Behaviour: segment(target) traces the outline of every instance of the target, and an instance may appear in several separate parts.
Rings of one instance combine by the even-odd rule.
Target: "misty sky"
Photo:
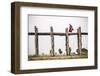
[[[73,26],[74,30],[73,32],[77,32],[78,27],[81,27],[81,31],[84,32],[88,32],[88,26],[87,28],[88,22],[88,18],[86,17],[75,17],[59,16],[50,16],[34,15],[29,15],[28,18],[28,32],[34,32],[34,26],[37,26],[38,30],[38,32],[50,32],[50,28],[52,25],[54,32],[60,32],[65,33],[65,28],[68,28],[69,26],[70,23]],[[51,39],[49,35],[47,37],[47,35],[45,36],[39,36],[39,54],[41,55],[42,53],[46,54],[50,54],[51,44]],[[64,54],[65,52],[65,36],[56,36],[58,35],[54,36],[55,49],[55,53],[56,51],[58,55],[58,49],[60,48],[63,52]],[[35,53],[35,40],[34,35],[30,35],[28,39],[29,39],[28,42],[29,43],[28,50],[29,55],[34,55]],[[71,47],[72,51],[72,52],[76,52],[77,46],[77,35],[72,35],[70,36],[69,37],[69,46]],[[83,35],[82,38],[82,47],[85,48],[89,48],[87,47],[88,45],[88,35]]]

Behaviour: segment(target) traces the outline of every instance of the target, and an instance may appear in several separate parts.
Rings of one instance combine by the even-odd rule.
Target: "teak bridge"
[[[80,26],[77,30],[77,33],[69,33],[68,28],[65,29],[65,33],[57,33],[53,32],[53,27],[50,27],[50,32],[45,33],[47,32],[43,33],[45,32],[40,33],[39,34],[38,29],[35,25],[34,30],[35,28],[35,32],[29,32],[28,35],[34,35],[35,37],[35,48],[36,54],[34,55],[39,56],[39,47],[38,40],[39,42],[38,37],[38,35],[46,35],[44,36],[49,35],[51,38],[51,49],[52,53],[51,51],[51,56],[55,56],[55,55],[54,51],[55,53],[54,48],[54,36],[58,35],[61,36],[65,36],[65,44],[66,48],[65,46],[66,52],[66,56],[69,56],[70,54],[70,52],[69,47],[70,49],[69,44],[69,36],[73,35],[77,35],[77,39],[78,43],[77,41],[78,49],[78,55],[81,55],[82,43],[82,35],[87,35],[89,34],[85,32],[81,32],[81,28]]]

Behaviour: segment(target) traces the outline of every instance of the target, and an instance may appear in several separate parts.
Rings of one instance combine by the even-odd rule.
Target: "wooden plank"
[[[63,33],[53,33],[53,35],[65,36],[67,34]],[[41,36],[42,35],[50,35],[50,33],[36,33]],[[29,32],[28,35],[35,35],[35,33],[33,32]],[[68,33],[68,35],[77,35],[77,33]],[[84,32],[82,32],[81,35],[88,35],[88,33]]]

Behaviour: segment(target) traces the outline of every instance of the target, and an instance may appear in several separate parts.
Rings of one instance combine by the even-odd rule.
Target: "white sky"
[[[81,31],[84,32],[88,32],[87,28],[88,30],[87,24],[88,26],[88,18],[86,17],[70,17],[64,16],[66,17],[62,16],[51,16],[35,15],[29,15],[28,18],[28,22],[29,20],[28,24],[29,26],[28,31],[30,32],[34,32],[34,26],[37,26],[38,30],[38,32],[50,32],[50,28],[52,25],[54,32],[60,32],[65,33],[65,28],[69,27],[69,23],[70,24],[73,26],[74,30],[73,32],[77,32],[77,29],[80,25],[81,27]],[[50,36],[39,36],[39,54],[45,53],[46,54],[50,54],[51,44],[51,40]],[[59,53],[58,52],[58,49],[61,48],[64,54],[65,52],[65,36],[54,36],[55,40],[54,39],[55,43],[54,41],[55,45],[55,52]],[[31,55],[35,54],[35,41],[34,36],[29,36],[29,46],[28,51],[30,56]],[[75,52],[77,48],[77,35],[71,36],[73,35],[69,36],[69,44],[72,50],[72,52]],[[82,37],[82,47],[87,48],[89,47],[87,47],[88,43],[87,45],[88,39],[87,40],[88,36],[84,35]]]

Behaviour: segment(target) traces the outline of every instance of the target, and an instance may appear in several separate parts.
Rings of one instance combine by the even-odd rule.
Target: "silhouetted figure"
[[[72,25],[70,23],[69,25],[69,32],[72,32],[74,30]]]
[[[59,53],[62,54],[62,50],[60,49],[58,49]]]

